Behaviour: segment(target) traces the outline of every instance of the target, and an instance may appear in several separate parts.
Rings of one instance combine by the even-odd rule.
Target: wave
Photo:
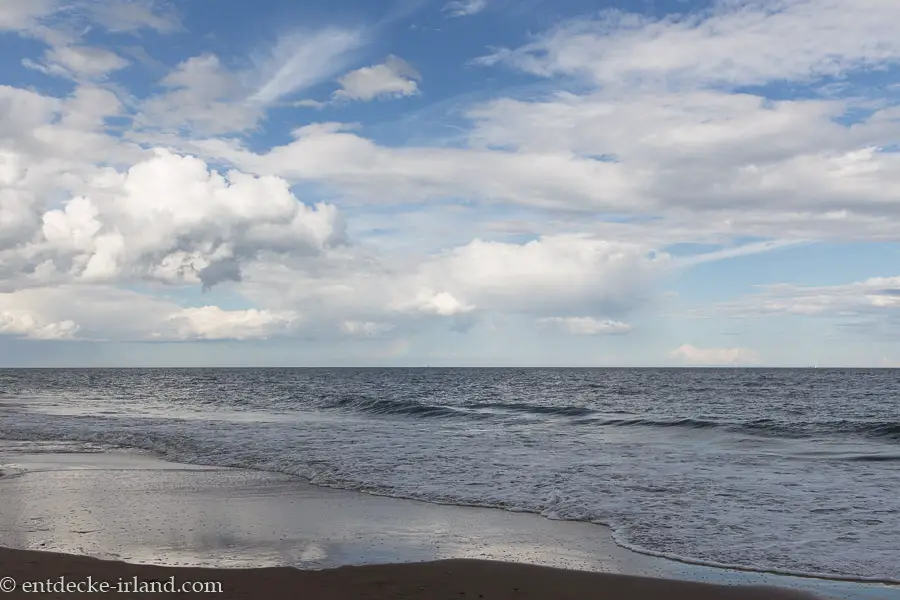
[[[348,409],[378,415],[400,415],[420,417],[451,417],[461,413],[458,409],[444,405],[431,405],[409,400],[397,400],[374,398],[362,396],[343,396],[332,402],[325,402],[321,408]]]
[[[873,434],[878,437],[884,437],[886,438],[900,440],[900,422],[894,422],[890,423],[886,423],[874,426],[872,429]]]
[[[657,419],[649,418],[592,418],[590,419],[581,419],[575,422],[578,424],[585,425],[591,424],[604,426],[627,427],[676,427],[694,429],[704,429],[722,427],[727,423],[710,420],[687,418]]]
[[[668,427],[696,429],[721,429],[733,433],[738,433],[778,437],[793,437],[797,438],[846,434],[893,440],[900,440],[900,422],[851,421],[847,420],[827,421],[783,421],[765,418],[743,421],[720,421],[692,418],[655,419],[651,418],[615,419],[597,419],[579,419],[578,424],[592,424],[604,426],[629,427],[638,426],[663,428]]]
[[[875,455],[858,455],[844,458],[844,460],[855,462],[900,462],[900,455],[873,454]]]
[[[335,399],[327,400],[318,404],[318,408],[356,411],[376,415],[386,415],[424,417],[443,417],[484,418],[505,413],[576,417],[595,414],[595,410],[585,407],[564,405],[560,406],[534,405],[523,403],[470,403],[459,405],[432,404],[409,399],[398,400],[358,395],[346,395]]]
[[[824,437],[836,435],[854,435],[889,441],[900,441],[900,421],[862,421],[847,420],[813,421],[760,418],[740,421],[710,418],[642,416],[622,411],[603,412],[590,407],[566,404],[552,405],[517,402],[472,402],[456,405],[423,402],[415,399],[395,399],[356,395],[344,395],[334,399],[328,399],[318,403],[317,408],[342,410],[382,416],[400,416],[416,418],[449,418],[480,419],[501,418],[519,415],[571,418],[568,422],[572,426],[670,428],[700,430],[720,430],[725,432],[756,436],[792,438]],[[881,458],[872,460],[888,460]]]
[[[490,409],[533,414],[538,415],[572,416],[574,417],[594,414],[597,412],[590,408],[570,405],[554,406],[529,404],[525,403],[511,403],[496,402],[492,403],[474,403],[466,404],[465,407],[471,409]]]

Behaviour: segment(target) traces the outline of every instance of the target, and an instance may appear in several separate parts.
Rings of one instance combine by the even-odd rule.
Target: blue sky
[[[891,24],[900,21],[900,5],[890,0],[754,0],[598,2],[579,0],[420,0],[305,2],[278,0],[38,0],[0,5],[0,366],[303,365],[841,366],[900,367],[900,245],[900,43]]]

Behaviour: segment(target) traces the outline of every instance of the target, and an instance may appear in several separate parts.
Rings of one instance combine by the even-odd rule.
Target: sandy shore
[[[251,598],[277,599],[314,598],[319,600],[370,599],[442,599],[481,598],[494,600],[601,599],[743,600],[812,598],[803,592],[747,586],[721,586],[710,584],[558,569],[531,565],[487,561],[461,560],[384,565],[350,566],[318,571],[305,571],[291,568],[235,569],[180,568],[138,565],[65,555],[0,549],[0,575],[14,579],[19,591],[3,595],[8,598],[33,598],[35,593],[24,593],[21,588],[36,589],[39,581],[48,586],[89,585],[88,576],[96,589],[102,590],[102,582],[108,582],[112,592],[96,593],[98,597],[123,597],[118,586],[133,585],[137,589],[150,589],[154,582],[176,589],[186,585],[215,590],[214,597],[226,599]],[[125,594],[134,598],[184,597],[174,592]],[[50,591],[39,596],[49,598],[72,596]]]
[[[0,550],[0,575],[23,581],[58,579],[61,574],[82,582],[89,576],[114,582],[132,577],[223,582],[223,597],[396,598],[571,598],[766,598],[818,596],[850,600],[887,600],[900,598],[900,589],[884,586],[781,576],[690,565],[631,552],[616,545],[608,528],[585,523],[551,521],[535,515],[457,506],[444,506],[317,487],[288,476],[235,469],[215,469],[173,464],[143,455],[1,452],[0,463],[7,476],[0,479],[0,545],[15,550]],[[772,587],[789,588],[792,592],[773,593]]]

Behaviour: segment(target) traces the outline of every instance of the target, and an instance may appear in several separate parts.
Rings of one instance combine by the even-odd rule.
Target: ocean
[[[17,450],[92,451],[124,448],[151,452],[177,462],[249,468],[297,475],[315,484],[440,503],[494,507],[609,525],[618,544],[640,552],[701,564],[855,580],[900,581],[900,370],[792,369],[144,369],[0,370],[0,439],[20,441]]]

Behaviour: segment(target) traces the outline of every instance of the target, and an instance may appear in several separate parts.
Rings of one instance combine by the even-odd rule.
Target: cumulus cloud
[[[611,242],[577,236],[551,236],[525,243],[486,242],[478,240],[424,257],[399,263],[370,256],[328,255],[316,273],[302,273],[259,263],[247,267],[247,280],[240,289],[253,302],[268,301],[273,308],[284,309],[301,306],[330,321],[346,320],[380,322],[402,323],[425,319],[444,320],[450,327],[466,327],[485,315],[519,314],[538,318],[573,317],[572,326],[621,329],[621,325],[606,322],[639,309],[656,294],[658,282],[668,274],[672,262],[666,254],[652,254],[642,245]]]
[[[539,320],[539,323],[549,326],[554,327],[572,334],[581,335],[601,335],[626,333],[632,329],[631,325],[623,322],[606,319],[602,320],[591,317],[548,317]]]
[[[108,282],[150,279],[170,283],[200,283],[208,288],[224,280],[240,281],[240,261],[254,260],[264,254],[300,256],[313,256],[343,239],[342,223],[335,207],[324,204],[305,206],[291,193],[286,182],[274,177],[257,178],[234,170],[223,175],[209,169],[203,160],[159,149],[149,158],[121,173],[107,168],[92,181],[87,194],[68,199],[61,207],[45,211],[40,217],[40,227],[28,247],[14,250],[17,258],[27,257],[33,268],[18,275],[20,285],[65,281]]]
[[[405,61],[395,56],[389,56],[384,63],[361,68],[346,74],[339,79],[340,89],[335,92],[333,96],[336,100],[358,100],[367,101],[378,98],[410,96],[418,93],[418,86],[417,81],[421,80],[421,75]]]
[[[39,340],[53,340],[72,339],[79,328],[77,324],[70,320],[49,322],[29,311],[24,310],[0,310],[0,334]]]
[[[206,306],[195,308],[186,308],[172,314],[166,320],[174,326],[175,338],[179,340],[209,340],[232,339],[241,340],[267,338],[291,328],[297,320],[297,315],[287,312],[274,312],[254,309],[242,310],[224,310],[217,306]],[[165,337],[165,332],[153,336],[157,339]]]
[[[689,344],[685,344],[671,351],[670,357],[687,364],[696,365],[715,366],[757,363],[759,358],[756,352],[752,350],[738,347],[732,348],[700,348]]]
[[[465,304],[492,310],[558,315],[559,311],[598,314],[621,314],[630,310],[650,284],[667,268],[668,256],[663,254],[651,255],[650,249],[637,244],[611,242],[583,236],[561,235],[545,237],[522,244],[476,240],[464,246],[456,248],[425,263],[420,270],[417,280],[433,288],[448,292]]]

